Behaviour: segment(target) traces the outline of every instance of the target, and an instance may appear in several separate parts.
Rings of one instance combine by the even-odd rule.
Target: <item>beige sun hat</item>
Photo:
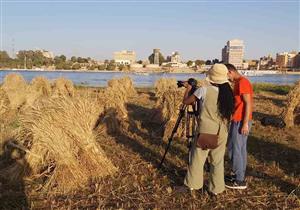
[[[228,82],[228,77],[227,75],[228,71],[227,67],[223,64],[214,64],[207,73],[207,75],[206,80],[212,83],[218,84],[222,84]]]

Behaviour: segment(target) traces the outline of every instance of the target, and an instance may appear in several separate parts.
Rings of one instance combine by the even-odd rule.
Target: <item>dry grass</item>
[[[26,82],[23,77],[19,74],[8,74],[4,79],[2,86],[2,89],[6,92],[9,99],[11,108],[14,109],[18,109],[22,107],[26,102],[26,98],[28,86],[27,86]]]
[[[54,95],[63,96],[74,96],[75,92],[74,86],[72,81],[64,78],[59,78],[55,80],[53,86],[53,93]]]
[[[298,81],[293,89],[289,92],[286,106],[283,113],[283,118],[285,123],[287,127],[293,127],[294,125],[294,119],[295,119],[297,115],[298,117],[300,114],[298,109],[298,112],[296,113],[293,112],[297,110],[296,109],[300,104],[300,81]]]
[[[64,184],[67,179],[63,176],[71,177],[70,172],[66,165],[68,160],[58,155],[54,156],[50,153],[44,155],[47,162],[49,157],[53,167],[48,167],[47,163],[42,170],[46,173],[38,173],[34,180],[43,182],[27,182],[23,180],[19,185],[25,185],[27,189],[17,190],[1,179],[1,207],[5,209],[20,209],[28,207],[35,209],[152,209],[271,209],[299,209],[300,205],[299,168],[298,163],[300,150],[299,131],[300,127],[296,125],[291,128],[278,129],[271,126],[261,126],[256,116],[261,115],[277,115],[283,107],[286,101],[286,96],[270,94],[256,94],[254,119],[248,143],[248,159],[247,176],[248,188],[242,191],[238,190],[227,190],[215,199],[210,197],[205,190],[198,191],[194,197],[187,193],[180,193],[175,190],[175,186],[182,185],[186,171],[187,159],[187,150],[185,142],[174,139],[169,150],[163,168],[159,171],[157,167],[167,144],[161,140],[164,135],[154,132],[161,126],[161,122],[152,122],[151,119],[158,100],[152,92],[139,90],[137,97],[128,97],[125,106],[127,117],[121,119],[129,123],[128,129],[123,132],[97,135],[97,142],[103,150],[112,164],[118,167],[118,172],[113,176],[106,176],[99,180],[93,180],[88,184],[82,182],[79,190],[59,195],[52,190],[46,191],[46,194],[36,190],[41,183],[45,190],[45,184],[51,182],[51,178],[58,179],[53,189],[60,183]],[[91,99],[100,91],[93,89],[92,93],[87,89],[85,95],[83,90],[80,99],[65,97],[64,102],[59,102],[54,99],[48,99],[29,113],[30,117],[22,117],[22,131],[26,123],[28,130],[20,136],[27,133],[29,142],[25,144],[32,156],[46,153],[37,153],[45,147],[52,151],[60,145],[61,150],[66,151],[66,155],[70,154],[70,148],[77,150],[77,139],[84,143],[88,137],[94,137],[88,128],[92,123],[84,123],[95,121],[93,112],[102,115],[101,120],[109,119],[105,113],[111,111],[116,118],[118,109],[117,105],[104,108],[105,98],[102,103],[97,105],[89,100],[85,109],[76,107],[87,100],[82,96],[87,96]],[[81,165],[71,164],[72,166],[83,167],[91,162],[89,158],[84,157],[85,162],[78,156]],[[34,131],[45,140],[34,141],[30,130]],[[33,153],[33,146],[32,142],[39,142],[42,147]],[[18,161],[19,170],[27,167],[25,162]],[[23,202],[20,196],[22,192],[24,197],[30,198],[30,203]],[[71,138],[75,146],[64,146],[62,142],[71,143]],[[79,110],[80,114],[71,113],[68,109]],[[0,164],[1,172],[5,171],[2,162],[0,157]],[[59,143],[52,141],[53,137],[61,139]],[[5,132],[18,131],[18,126]],[[42,119],[41,112],[48,119]],[[67,173],[57,173],[57,169]],[[11,171],[6,176],[14,176]],[[120,130],[121,126],[117,126],[115,130]],[[92,111],[95,106],[99,111]],[[42,124],[41,129],[35,124]],[[11,134],[3,137],[12,138]],[[59,163],[62,168],[55,167]],[[16,160],[18,155],[12,155]],[[53,115],[64,116],[58,118]],[[205,181],[209,177],[205,174]],[[30,157],[28,152],[25,157]],[[92,120],[86,120],[87,116]],[[11,166],[16,166],[10,162]]]
[[[40,102],[37,106],[29,110],[20,117],[21,125],[21,129],[18,135],[19,140],[29,151],[25,157],[29,167],[26,171],[31,171],[33,179],[39,176],[39,180],[43,180],[43,190],[55,189],[61,192],[68,192],[79,188],[87,184],[92,178],[96,178],[108,175],[113,173],[117,170],[107,158],[102,150],[96,142],[96,137],[93,130],[99,115],[103,111],[93,101],[83,98],[72,98],[61,96],[62,97],[52,98]],[[13,165],[7,172],[17,175],[17,171]]]
[[[10,103],[9,98],[6,92],[1,88],[0,89],[0,118],[2,118],[5,113],[9,111],[10,107]]]

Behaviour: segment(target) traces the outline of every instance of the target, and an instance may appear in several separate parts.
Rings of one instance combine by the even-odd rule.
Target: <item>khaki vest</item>
[[[212,86],[207,86],[207,90],[206,93],[201,109],[201,110],[198,129],[199,133],[217,134],[220,127],[220,126],[224,127],[224,121],[222,121],[219,115],[217,102],[218,96],[219,91],[217,90]]]

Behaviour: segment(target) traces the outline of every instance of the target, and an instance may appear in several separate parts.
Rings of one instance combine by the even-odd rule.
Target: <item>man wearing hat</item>
[[[197,135],[192,146],[191,159],[184,182],[185,186],[192,190],[202,189],[203,185],[203,170],[205,161],[209,156],[210,168],[209,182],[208,191],[214,195],[221,193],[225,190],[224,173],[224,157],[228,133],[227,129],[233,110],[234,102],[233,93],[228,81],[228,75],[227,77],[228,70],[224,64],[215,64],[208,72],[206,80],[208,81],[209,85],[198,88],[190,97],[189,94],[191,87],[186,81],[185,84],[186,89],[185,93],[183,103],[188,105],[194,103],[198,98],[201,102],[201,110],[198,128],[196,134],[208,134],[218,135],[217,147],[212,149],[204,149],[196,146]]]
[[[230,160],[231,160],[232,172],[229,176],[226,176],[226,187],[233,189],[246,189],[247,187],[245,179],[245,175],[247,162],[247,140],[251,125],[253,105],[253,91],[252,86],[249,80],[241,75],[232,64],[226,64],[228,71],[228,76],[231,81],[234,82],[234,96],[235,102],[234,111],[230,128],[228,143],[228,152]]]

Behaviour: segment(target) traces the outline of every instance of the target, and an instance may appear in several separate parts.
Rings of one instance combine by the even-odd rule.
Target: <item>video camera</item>
[[[189,78],[187,82],[189,83],[188,84],[192,86],[191,93],[192,94],[197,88],[197,80],[193,78]],[[179,88],[184,86],[184,82],[186,82],[186,81],[179,81],[181,80],[177,81],[177,84],[178,88]]]

